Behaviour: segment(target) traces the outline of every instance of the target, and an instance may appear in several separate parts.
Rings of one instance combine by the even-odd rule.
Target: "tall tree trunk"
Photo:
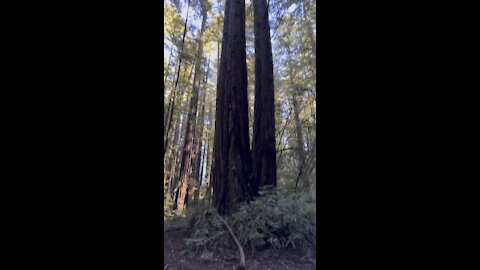
[[[236,203],[247,200],[252,195],[250,178],[251,168],[251,154],[249,141],[247,83],[246,49],[245,30],[245,0],[226,0],[220,66],[217,85],[216,118],[215,126],[213,179],[213,205],[221,215],[230,214],[234,209]]]
[[[220,42],[218,42],[217,45],[217,69],[219,72],[220,62]]]
[[[298,170],[302,170],[303,164],[305,161],[306,154],[304,148],[304,141],[302,129],[301,124],[299,117],[300,112],[296,94],[297,95],[298,90],[296,82],[295,84],[294,72],[293,68],[290,48],[287,43],[287,50],[289,66],[288,70],[290,79],[290,86],[292,89],[292,99],[294,116],[295,124],[295,129],[297,145],[298,169]]]
[[[302,9],[304,16],[304,20],[303,20],[305,24],[307,32],[308,40],[313,53],[313,56],[316,57],[316,38],[312,28],[312,25],[310,19],[308,15],[308,11],[306,5],[307,5],[305,0],[302,0],[301,3]],[[312,76],[315,81],[316,79],[316,61],[313,61],[313,65],[308,65],[309,68],[312,73]],[[314,90],[312,93],[313,94],[315,99],[316,99],[316,95]],[[316,89],[316,84],[314,83],[312,88]]]
[[[176,128],[173,135],[173,144],[166,149],[175,154],[169,156],[174,158],[173,162],[170,158],[166,157],[164,160],[167,165],[165,167],[170,169],[169,163],[173,163],[173,168],[171,168],[171,172],[170,177],[173,178],[169,182],[169,189],[171,194],[179,181],[175,173],[177,166],[180,146],[180,142],[183,138],[181,135],[185,125],[183,124],[185,117],[184,118],[185,105],[183,101],[188,93],[188,91],[184,90],[179,93],[179,97],[180,103],[178,107],[178,116],[174,118],[172,116],[172,126],[175,126]],[[187,84],[192,79],[193,69],[195,65],[195,61],[193,61],[187,80]],[[185,77],[186,76],[189,64],[185,64],[183,69],[183,73]],[[171,137],[171,133],[168,139],[170,140],[172,136]]]
[[[301,1],[302,10],[304,15],[305,22],[309,40],[310,45],[312,48],[313,53],[316,55],[316,39],[312,29],[312,27],[310,19],[308,15],[308,9],[307,11],[305,1]],[[315,65],[317,64],[314,61]]]
[[[174,166],[172,169],[172,163],[175,164],[175,162],[171,159],[176,157],[177,148],[179,135],[179,128],[181,125],[182,106],[181,102],[182,102],[184,93],[179,93],[180,105],[180,111],[177,117],[172,117],[171,121],[173,121],[171,125],[175,128],[173,136],[173,145],[165,149],[164,166],[165,166],[164,175],[164,182],[168,182],[168,191],[172,185],[172,181],[173,177],[172,176],[175,169]],[[188,65],[184,65],[183,74],[186,74],[187,69]],[[170,109],[167,110],[170,112]],[[170,138],[167,139],[170,140]]]
[[[197,203],[200,197],[200,193],[202,184],[202,177],[204,173],[204,168],[206,164],[206,158],[207,152],[206,154],[206,149],[208,146],[206,140],[203,144],[202,142],[202,148],[200,149],[199,162],[198,174],[198,178],[194,179],[197,181],[198,185],[198,189],[195,190],[194,197],[194,201]]]
[[[193,133],[195,129],[195,119],[197,111],[198,101],[198,93],[200,88],[202,60],[203,58],[203,36],[206,24],[206,9],[205,4],[201,0],[203,15],[201,29],[198,38],[198,45],[196,57],[196,61],[192,94],[190,105],[190,110],[187,116],[185,139],[183,150],[183,155],[180,170],[180,186],[177,204],[177,212],[184,212],[187,196],[187,188],[192,188],[190,179],[192,167],[192,156],[191,152],[193,149]]]
[[[209,106],[208,121],[209,125],[206,131],[206,140],[208,143],[208,147],[206,150],[206,178],[205,176],[206,182],[205,184],[206,188],[206,196],[205,194],[206,199],[210,200],[211,199],[212,191],[212,171],[213,151],[213,141],[210,136],[210,131],[215,129],[214,128],[213,109],[212,103],[214,102],[209,102]]]
[[[167,82],[167,79],[169,75],[170,66],[172,57],[173,49],[174,45],[172,43],[172,45],[170,48],[170,53],[168,62],[166,71],[164,77],[164,85],[163,83],[164,97],[166,93],[165,91]],[[167,106],[164,110],[164,129],[166,126],[166,117],[168,117],[169,109]],[[172,89],[170,92],[170,97],[172,94]],[[165,114],[165,109],[166,109],[167,110]]]
[[[170,53],[168,62],[166,71],[164,77],[164,89],[165,87],[165,86],[167,79],[169,75],[169,73],[171,61],[173,50],[174,45],[172,44],[171,48],[170,49]]]
[[[173,135],[172,146],[167,149],[169,155],[166,156],[166,164],[167,164],[165,168],[165,177],[166,179],[168,174],[168,189],[171,193],[172,182],[175,174],[175,165],[177,162],[178,158],[180,135],[181,124],[182,120],[181,117],[183,113],[182,108],[180,108],[180,110],[179,114],[173,121],[173,126],[175,126],[175,129]]]
[[[304,171],[306,171],[307,160],[304,143],[304,137],[301,124],[299,117],[299,107],[298,103],[295,92],[292,97],[293,105],[294,109],[295,127],[296,138],[298,146],[297,155],[298,153],[298,176],[296,180],[295,189],[297,188],[299,180],[300,180],[302,175],[304,175]],[[305,186],[309,186],[306,178],[305,181]]]
[[[198,186],[193,192],[193,198],[195,202],[198,198],[199,191],[200,189],[201,179],[200,165],[201,167],[201,154],[197,154],[202,150],[202,144],[204,125],[205,103],[206,96],[207,90],[208,74],[210,62],[210,59],[208,59],[206,67],[204,84],[200,104],[200,110],[197,123],[198,129],[198,139],[196,144],[194,153],[195,159],[194,167],[193,168],[194,176],[193,180],[197,182]]]
[[[180,69],[181,67],[183,50],[185,42],[185,38],[187,30],[188,15],[189,15],[190,0],[188,0],[187,9],[187,13],[186,15],[184,28],[181,49],[179,53],[179,63],[175,85],[173,90],[172,90],[168,108],[169,108],[168,114],[167,115],[167,119],[166,123],[164,127],[166,138],[164,141],[164,158],[168,144],[168,140],[171,127],[171,122],[174,109],[176,95],[178,82],[179,81]]]
[[[188,90],[184,90],[181,95],[180,102],[181,102],[177,119],[177,121],[181,121],[179,124],[180,129],[178,130],[178,134],[173,138],[177,138],[176,142],[173,146],[175,147],[175,152],[173,166],[172,170],[171,177],[172,178],[169,191],[172,195],[172,199],[178,196],[173,194],[177,194],[178,190],[176,191],[177,186],[179,181],[179,171],[177,174],[177,165],[180,161],[183,153],[179,147],[184,144],[182,143],[186,139],[180,134],[184,134],[185,128],[185,123],[184,118],[185,120],[184,112],[186,109],[186,104],[182,104],[182,101],[186,98],[184,97],[188,94]],[[195,61],[194,61],[190,70],[190,72],[187,80],[187,84],[190,82],[193,72]],[[187,65],[185,66],[184,73],[186,74]],[[176,199],[174,199],[174,207],[176,204]]]
[[[299,108],[297,99],[295,93],[292,97],[293,104],[294,110],[295,128],[297,140],[298,147],[299,163],[300,164],[304,162],[306,154],[304,148],[304,138],[302,130],[301,123],[299,119]]]
[[[183,153],[182,147],[185,140],[185,130],[188,107],[189,106],[188,101],[189,93],[188,89],[191,85],[190,83],[192,78],[193,72],[195,65],[195,59],[191,66],[188,78],[185,83],[185,85],[181,88],[183,89],[181,94],[180,101],[181,103],[179,107],[178,119],[181,119],[180,129],[178,131],[178,139],[176,144],[171,146],[174,147],[176,152],[175,155],[175,161],[174,165],[176,166],[175,173],[176,180],[175,188],[178,184],[179,174],[178,168],[177,170],[179,164]],[[185,74],[187,73],[185,67]]]
[[[253,177],[254,181],[258,181],[259,186],[270,185],[276,186],[276,167],[275,122],[274,91],[273,64],[268,13],[268,9],[266,0],[253,0],[254,22],[255,48],[255,94],[254,117],[252,156]]]

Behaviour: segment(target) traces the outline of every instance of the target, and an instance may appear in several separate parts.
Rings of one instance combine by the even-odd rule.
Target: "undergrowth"
[[[165,186],[164,189],[164,220],[174,217],[175,213],[175,212],[173,209],[173,202],[170,197],[169,194],[168,190]]]
[[[256,251],[262,251],[263,256],[276,256],[281,249],[290,248],[296,249],[300,247],[306,250],[314,250],[316,245],[316,214],[315,201],[306,193],[296,193],[286,188],[268,188],[260,191],[260,196],[253,202],[241,204],[233,215],[226,217],[227,222],[231,227],[246,252],[250,250],[252,257]],[[209,256],[214,249],[227,247],[234,248],[235,245],[228,232],[223,226],[222,222],[215,214],[215,209],[208,207],[205,203],[201,203],[187,214],[187,218],[189,225],[189,236],[186,240],[186,245],[189,251],[197,252],[201,251]]]

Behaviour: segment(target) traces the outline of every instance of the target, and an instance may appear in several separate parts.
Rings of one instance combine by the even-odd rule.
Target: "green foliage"
[[[173,202],[170,197],[167,189],[165,185],[164,188],[164,220],[167,219],[169,219],[175,216],[175,212],[173,209]]]
[[[285,188],[270,189],[260,190],[261,196],[254,202],[242,204],[234,214],[226,219],[245,250],[250,250],[253,256],[255,251],[264,250],[263,256],[276,256],[279,250],[287,248],[295,248],[314,249],[316,236],[316,212],[314,199],[305,193],[294,193]],[[222,226],[222,222],[214,214],[214,208],[203,208],[202,212],[196,212],[190,236],[186,240],[187,247],[191,250],[205,250],[218,247],[231,247],[235,246],[227,230]]]
[[[199,204],[187,210],[187,220],[190,236],[186,240],[186,245],[190,250],[197,251],[201,248],[207,251],[207,247],[214,248],[218,247],[218,244],[224,242],[226,237],[229,237],[228,233],[222,226],[221,220],[216,217],[216,210],[208,205],[204,199]]]
[[[268,255],[276,255],[280,249],[289,247],[296,248],[299,246],[306,248],[315,248],[316,228],[316,211],[314,203],[306,193],[297,194],[285,189],[265,189],[260,191],[261,197],[250,204],[244,204],[232,217],[230,221],[240,240],[244,246],[250,246],[252,253],[256,250],[266,249]]]

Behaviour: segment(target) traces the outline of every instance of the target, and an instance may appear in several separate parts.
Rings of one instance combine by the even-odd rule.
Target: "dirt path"
[[[164,233],[164,270],[199,270],[203,269],[208,270],[230,270],[235,269],[238,265],[238,251],[226,251],[219,250],[213,253],[207,258],[201,258],[201,255],[181,255],[180,250],[185,250],[183,240],[185,236],[184,231],[173,231]],[[315,262],[305,262],[300,260],[302,253],[291,251],[287,251],[280,253],[278,257],[272,258],[261,258],[260,254],[255,254],[252,258],[250,252],[246,251],[246,270],[306,270],[315,269]]]

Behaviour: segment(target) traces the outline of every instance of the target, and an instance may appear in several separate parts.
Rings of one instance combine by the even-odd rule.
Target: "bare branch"
[[[298,148],[290,147],[286,148],[284,148],[280,150],[277,150],[277,152],[281,152],[291,150],[298,150]]]
[[[245,269],[245,257],[243,249],[239,241],[228,224],[225,219],[223,219],[217,212],[216,214],[221,220],[224,224],[228,230],[230,234],[234,240],[239,250],[240,256],[240,267],[237,269]]]

